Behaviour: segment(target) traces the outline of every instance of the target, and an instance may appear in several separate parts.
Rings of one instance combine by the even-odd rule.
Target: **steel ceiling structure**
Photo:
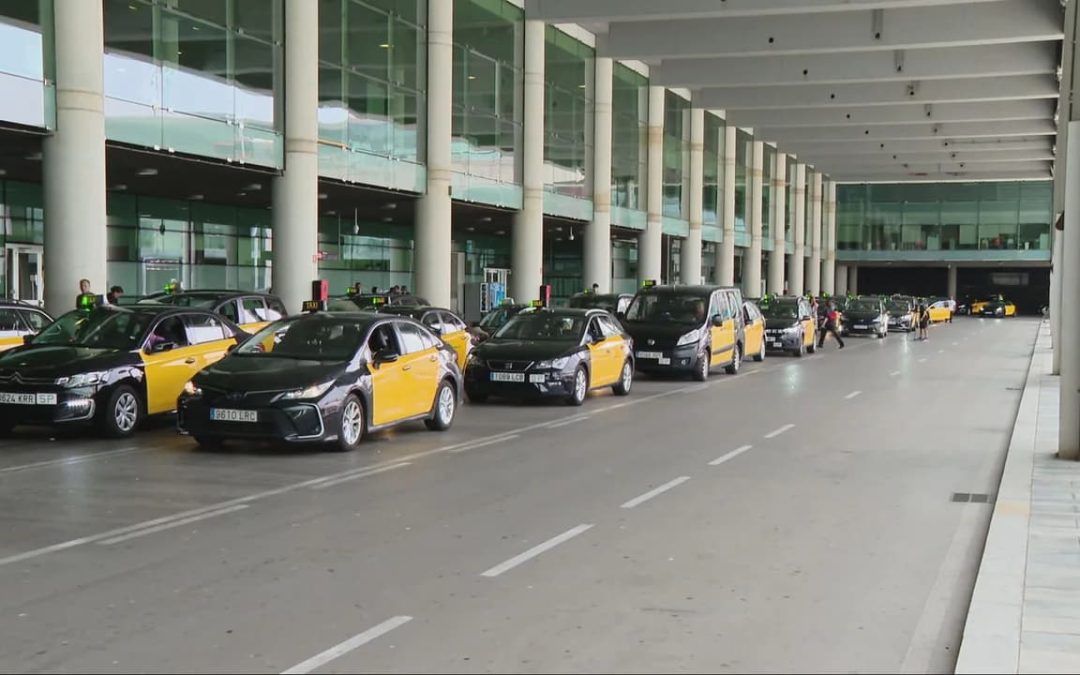
[[[1065,18],[1063,0],[526,0],[527,18],[579,25],[597,35],[598,55],[647,63],[652,84],[691,90],[695,106],[723,111],[725,118],[842,182],[1034,179],[1053,177]]]

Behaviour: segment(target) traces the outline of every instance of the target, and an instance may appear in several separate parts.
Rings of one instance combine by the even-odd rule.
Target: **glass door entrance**
[[[43,301],[44,282],[43,271],[43,248],[39,246],[14,244],[8,244],[5,248],[5,286],[8,297],[40,305]]]

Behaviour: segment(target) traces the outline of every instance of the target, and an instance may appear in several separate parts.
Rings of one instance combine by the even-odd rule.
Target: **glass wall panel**
[[[768,248],[768,242],[771,242],[773,222],[777,215],[772,212],[773,200],[773,194],[772,179],[775,173],[776,150],[769,145],[765,145],[763,152],[762,185],[762,233],[763,241],[767,242],[764,247]]]
[[[257,4],[251,0],[184,0],[167,4],[144,0],[103,0],[105,39],[104,68],[106,131],[108,139],[233,161],[279,167],[282,161],[280,101],[274,95],[282,90],[282,0],[266,0]]]
[[[52,81],[51,13],[53,0],[10,0],[0,4],[0,90],[5,94],[0,99],[0,120],[28,126],[54,128],[52,115],[54,96]]]
[[[553,27],[548,25],[546,32],[545,153],[545,188],[549,193],[584,200],[592,199],[587,189],[586,172],[592,150],[591,117],[594,50]],[[547,200],[546,205],[557,204],[558,200]]]
[[[722,206],[722,189],[723,183],[721,175],[722,149],[721,145],[725,127],[724,121],[711,113],[705,112],[703,163],[703,224],[708,225],[720,225],[718,213]]]
[[[747,225],[749,221],[748,180],[748,163],[751,156],[751,150],[752,136],[740,129],[736,134],[735,201],[735,231],[747,232]]]
[[[621,63],[615,63],[613,71],[612,168],[612,206],[641,211],[647,210],[645,185],[647,166],[648,110],[648,79]]]
[[[689,128],[690,102],[669,90],[665,94],[665,116],[663,134],[663,216],[675,218],[687,218],[688,205],[684,200],[685,190],[684,182],[689,176]]]

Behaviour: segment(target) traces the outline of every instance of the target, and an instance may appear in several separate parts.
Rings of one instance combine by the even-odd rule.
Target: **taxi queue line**
[[[635,372],[685,375],[701,382],[719,367],[735,375],[746,357],[761,362],[769,352],[785,352],[797,357],[816,351],[817,319],[806,297],[784,297],[745,301],[738,289],[709,286],[645,286],[634,296],[625,313],[607,305],[611,296],[577,296],[572,308],[521,307],[497,327],[483,322],[471,329],[452,312],[432,307],[393,303],[392,297],[374,304],[377,311],[321,311],[325,304],[305,305],[306,312],[286,318],[274,296],[220,292],[213,302],[157,301],[124,307],[102,306],[90,297],[80,298],[80,307],[43,327],[36,336],[0,355],[0,433],[10,432],[18,423],[69,427],[93,424],[108,437],[125,437],[135,432],[145,417],[176,411],[179,430],[203,446],[216,446],[228,439],[328,442],[342,450],[354,450],[369,432],[419,420],[433,430],[448,430],[463,399],[554,397],[580,407],[592,390],[610,387],[617,396],[629,395]],[[880,299],[876,309],[883,314],[887,334],[889,318]],[[238,324],[230,315],[257,320]]]

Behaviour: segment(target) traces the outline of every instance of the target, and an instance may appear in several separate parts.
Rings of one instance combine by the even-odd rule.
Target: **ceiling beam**
[[[946,103],[940,104],[823,108],[760,109],[729,111],[727,118],[730,123],[742,126],[777,128],[782,127],[813,127],[846,125],[865,126],[888,124],[916,124],[926,122],[946,123],[951,122],[1022,120],[1039,119],[1052,119],[1056,110],[1056,100],[1033,99],[990,103]]]
[[[892,154],[902,152],[913,153],[922,152],[957,151],[965,153],[1011,151],[1021,152],[1030,151],[1050,151],[1054,146],[1054,136],[1036,136],[999,139],[994,137],[988,138],[961,138],[922,140],[897,140],[881,141],[874,139],[847,141],[842,148],[842,155]],[[836,144],[834,140],[819,140],[811,138],[786,141],[780,150],[798,155],[804,153],[819,155],[825,152],[836,152]]]
[[[772,56],[750,59],[730,58],[681,59],[662,62],[650,70],[651,84],[672,87],[730,87],[877,82],[986,77],[1000,77],[1012,75],[1055,75],[1057,71],[1057,45],[1053,43],[1023,43],[1009,45],[862,53],[855,57],[849,54],[826,54],[803,56]]]
[[[839,182],[905,182],[909,181],[940,182],[972,180],[1035,180],[1053,178],[1051,169],[1047,164],[1045,167],[1025,168],[1017,167],[1000,169],[996,171],[972,171],[967,169],[959,171],[944,171],[930,167],[925,170],[907,171],[840,171],[832,174],[833,179]]]
[[[526,9],[528,18],[542,19],[549,22],[576,23],[586,21],[651,21],[678,17],[687,18],[702,18],[764,16],[799,13],[817,13],[932,6],[997,2],[1001,0],[773,0],[767,3],[760,0],[679,0],[678,4],[653,0],[526,0]]]
[[[846,125],[814,128],[810,130],[796,127],[758,128],[755,135],[761,140],[777,142],[782,149],[785,141],[815,140],[822,141],[850,141],[863,139],[881,141],[910,139],[961,138],[998,138],[1014,136],[1054,136],[1057,132],[1056,126],[1052,120],[1022,120],[1013,121],[950,123],[934,123],[868,126]]]
[[[954,152],[899,152],[892,154],[885,153],[870,155],[854,155],[843,153],[815,153],[811,156],[815,162],[832,167],[839,166],[900,166],[906,164],[952,163],[961,164],[999,164],[1003,162],[1053,161],[1056,155],[1050,150],[1030,151]]]
[[[941,80],[821,85],[796,85],[705,88],[694,92],[694,102],[696,106],[734,111],[750,109],[828,108],[856,105],[864,106],[918,103],[944,103],[978,101],[984,102],[1029,99],[1053,99],[1059,96],[1059,86],[1055,77],[1047,74]]]
[[[1059,0],[1003,0],[997,3],[982,6],[950,5],[829,14],[803,14],[758,18],[671,19],[642,22],[611,22],[604,55],[615,58],[656,59],[736,56],[741,57],[919,49],[955,46],[976,46],[1062,40],[1063,36],[1063,14]]]

